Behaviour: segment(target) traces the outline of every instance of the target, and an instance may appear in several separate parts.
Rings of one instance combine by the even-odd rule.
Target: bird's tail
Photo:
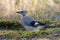
[[[45,28],[53,28],[57,27],[53,24],[49,25],[46,25]]]

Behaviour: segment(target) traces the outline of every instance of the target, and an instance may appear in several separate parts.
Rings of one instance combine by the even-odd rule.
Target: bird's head
[[[27,11],[26,10],[23,10],[15,12],[21,14],[23,15],[21,16],[26,16]]]

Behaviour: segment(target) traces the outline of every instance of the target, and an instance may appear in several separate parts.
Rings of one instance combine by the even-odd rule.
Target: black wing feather
[[[39,26],[43,26],[47,24],[37,21],[33,21],[29,23],[31,24],[31,26],[35,27]],[[35,23],[39,23],[37,24],[35,26]]]

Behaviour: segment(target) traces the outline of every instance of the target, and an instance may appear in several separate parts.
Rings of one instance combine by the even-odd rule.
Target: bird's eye
[[[26,13],[26,11],[21,11],[21,13]]]

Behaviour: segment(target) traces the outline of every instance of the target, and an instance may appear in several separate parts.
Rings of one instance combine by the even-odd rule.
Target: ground
[[[55,23],[52,22],[46,21],[46,23],[50,25],[50,24],[57,24],[54,26],[53,27],[48,27],[42,30],[39,30],[39,31],[35,31],[36,32],[28,31],[24,29],[20,29],[23,28],[22,25],[20,24],[20,22],[14,21],[13,20],[3,20],[3,21],[0,21],[0,26],[2,26],[0,27],[0,40],[4,40],[5,39],[5,40],[8,40],[9,39],[9,40],[18,40],[19,39],[19,40],[26,39],[28,40],[28,39],[31,39],[32,40],[33,39],[33,40],[59,40],[60,39],[60,23],[56,22]],[[10,27],[10,29],[9,28]],[[2,25],[3,24],[3,25]],[[5,25],[5,26],[4,25]],[[3,26],[4,26],[4,27]],[[1,28],[2,27],[2,28]]]
[[[13,40],[20,39],[18,40],[22,39],[20,40],[25,39],[29,40],[27,39],[33,40],[31,39],[35,40],[33,39],[38,40],[59,40],[60,38],[60,28],[46,28],[48,29],[38,31],[36,32],[23,31],[19,30],[9,30],[3,29],[5,30],[0,30],[0,40],[3,39],[8,39],[12,40],[11,39]]]

